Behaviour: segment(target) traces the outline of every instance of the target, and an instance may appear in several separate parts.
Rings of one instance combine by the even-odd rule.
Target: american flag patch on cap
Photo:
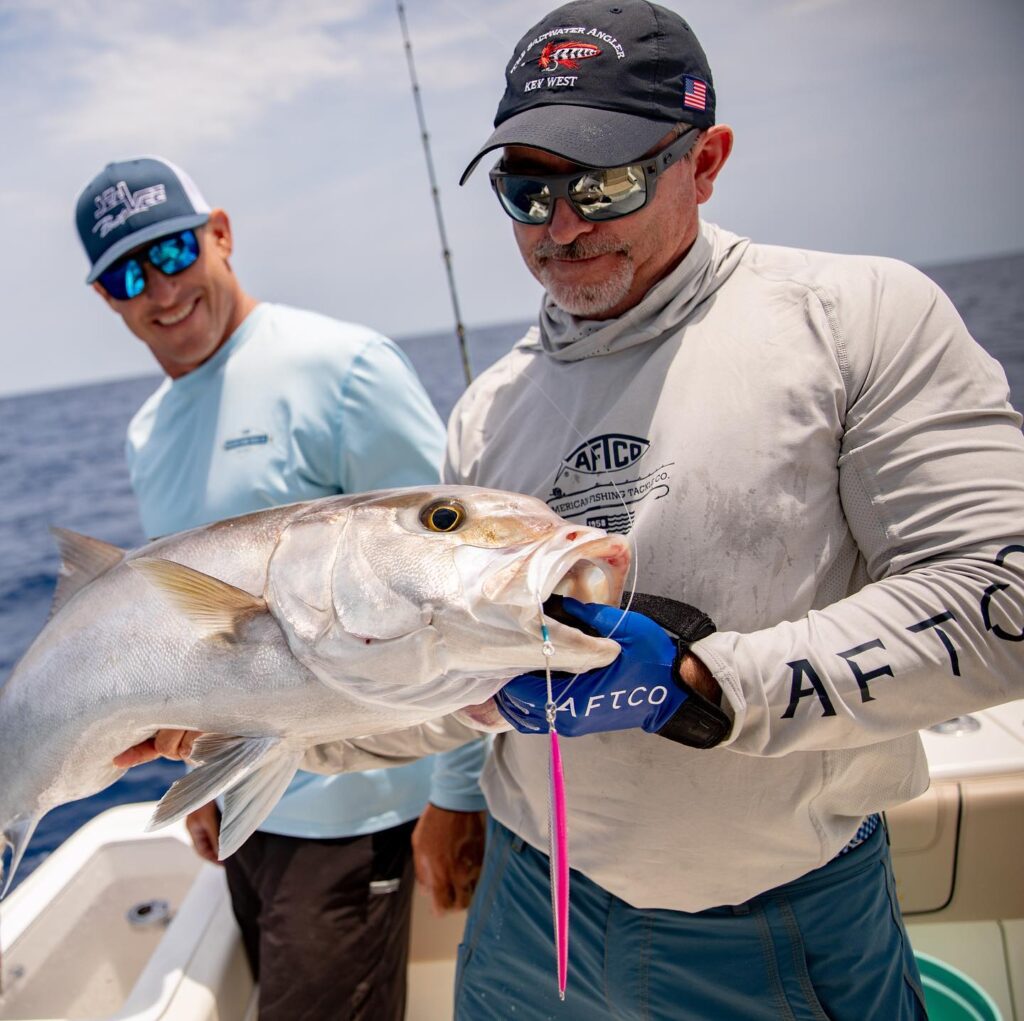
[[[684,76],[684,96],[683,103],[684,107],[702,111],[706,110],[707,94],[707,86],[705,82],[690,76]]]

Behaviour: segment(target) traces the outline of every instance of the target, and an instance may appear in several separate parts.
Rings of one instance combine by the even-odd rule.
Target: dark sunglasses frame
[[[121,257],[99,275],[98,281],[112,298],[121,301],[132,300],[145,292],[147,284],[142,264],[146,262],[165,275],[170,276],[183,272],[198,261],[200,250],[199,238],[194,229],[187,228],[160,237]],[[170,239],[180,239],[182,250],[192,256],[186,264],[174,266],[172,259],[160,259],[160,249]],[[128,294],[127,277],[132,263],[142,276],[142,287],[134,294]]]
[[[560,174],[512,172],[503,169],[503,159],[498,161],[488,176],[502,208],[514,221],[527,225],[540,226],[549,223],[553,215],[556,199],[566,199],[577,215],[590,222],[602,222],[619,218],[637,212],[649,203],[654,196],[658,175],[687,154],[693,148],[701,133],[699,128],[691,128],[659,152],[644,159],[616,167],[602,168],[581,166],[572,172]],[[578,204],[572,193],[572,187],[586,176],[598,178],[602,175],[630,170],[638,171],[644,181],[644,200],[640,205],[621,212],[614,211],[614,201],[599,215],[588,215]],[[537,220],[527,216],[507,199],[503,191],[507,184],[515,180],[537,182],[547,187],[549,200],[546,219]]]

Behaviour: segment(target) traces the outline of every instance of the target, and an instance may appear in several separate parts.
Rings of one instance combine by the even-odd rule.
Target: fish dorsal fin
[[[174,822],[209,802],[250,775],[281,741],[276,737],[244,738],[211,733],[202,735],[195,741],[190,758],[198,767],[174,783],[161,800],[147,826],[147,830],[154,830]]]
[[[164,596],[172,605],[186,616],[204,635],[235,638],[243,624],[257,614],[268,610],[265,601],[223,581],[175,562],[157,558],[139,557],[128,561],[129,566],[143,574]]]
[[[8,824],[3,831],[0,841],[0,874],[3,878],[2,889],[0,889],[0,900],[6,895],[22,858],[39,821],[38,815],[29,817],[22,817]],[[10,864],[4,877],[3,873],[2,854],[5,845],[9,845],[12,849]]]
[[[125,551],[103,541],[61,528],[54,527],[49,530],[54,535],[62,559],[59,571],[56,589],[51,609],[51,617],[79,591],[91,582],[123,561]]]

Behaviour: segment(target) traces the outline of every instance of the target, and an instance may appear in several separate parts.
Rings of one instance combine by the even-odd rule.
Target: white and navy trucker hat
[[[141,156],[110,163],[84,187],[78,198],[76,208],[76,227],[92,267],[85,283],[92,283],[121,256],[147,242],[175,232],[200,226],[209,219],[210,208],[191,178],[181,169],[165,159],[155,156]]]

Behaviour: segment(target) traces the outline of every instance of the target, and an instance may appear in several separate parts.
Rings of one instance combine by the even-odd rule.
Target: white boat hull
[[[143,831],[155,805],[148,803],[112,808],[88,822],[18,886],[0,906],[0,937],[3,949],[4,994],[0,999],[0,1021],[256,1021],[258,991],[253,983],[232,913],[223,870],[197,858],[182,823],[150,834]],[[450,1021],[456,947],[461,936],[464,914],[435,919],[424,896],[416,893],[410,953],[407,1021]],[[160,902],[166,902],[169,921],[160,922]]]
[[[5,991],[0,1001],[0,1021],[256,1021],[257,997],[231,911],[223,870],[200,860],[193,852],[182,824],[149,834],[143,833],[152,803],[114,808],[96,817],[61,846],[1,904],[0,919]],[[1007,1020],[1024,1021],[1024,868],[1020,865],[1024,836],[1024,700],[978,714],[962,733],[924,734],[933,783],[926,795],[888,814],[897,887],[914,945],[954,964],[988,989]],[[456,950],[465,916],[433,917],[424,895],[416,893],[410,954],[408,1021],[447,1021],[451,1019]],[[159,922],[159,901],[168,903],[169,922]],[[128,913],[141,906],[142,924],[131,924]]]

